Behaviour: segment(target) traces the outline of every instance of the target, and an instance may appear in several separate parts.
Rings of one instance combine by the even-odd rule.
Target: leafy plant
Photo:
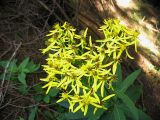
[[[74,113],[80,110],[86,115],[90,106],[93,110],[95,115],[97,110],[101,109],[100,110],[104,111],[108,109],[111,104],[107,104],[113,99],[120,99],[124,102],[127,102],[126,106],[134,107],[134,104],[132,103],[124,93],[130,84],[132,84],[134,79],[137,77],[138,71],[129,79],[127,78],[126,82],[122,82],[122,84],[118,85],[118,88],[114,88],[113,84],[116,80],[116,74],[117,66],[121,58],[124,54],[131,59],[134,58],[128,53],[129,46],[135,45],[135,51],[137,51],[137,39],[138,33],[135,31],[133,31],[120,24],[120,21],[115,19],[104,20],[104,25],[100,27],[100,31],[102,31],[105,37],[105,38],[101,40],[97,40],[96,39],[94,43],[91,36],[87,36],[87,28],[82,34],[77,34],[76,29],[72,27],[72,26],[65,22],[62,26],[57,23],[48,35],[47,47],[41,50],[43,54],[48,54],[47,63],[46,65],[43,65],[44,71],[48,74],[46,78],[40,79],[46,83],[42,88],[47,88],[46,94],[48,94],[51,88],[55,88],[61,90],[61,96],[57,103],[64,101],[67,101],[69,104],[69,110]],[[119,107],[115,105],[114,107],[116,111]],[[136,116],[136,112],[133,112],[133,115]],[[133,107],[133,111],[136,111],[134,108]]]
[[[142,86],[138,85],[133,85],[134,80],[135,80],[140,73],[140,70],[137,70],[131,74],[124,80],[123,81],[120,79],[122,75],[120,67],[117,67],[120,69],[117,69],[117,75],[118,79],[117,81],[119,85],[118,86],[114,86],[115,90],[116,91],[114,91],[116,95],[113,101],[114,101],[114,107],[111,111],[113,112],[109,112],[108,115],[111,116],[109,120],[125,120],[129,119],[134,120],[151,120],[151,118],[135,106],[135,103],[139,98],[142,91]]]
[[[39,69],[40,65],[35,64],[31,61],[30,61],[28,57],[26,58],[19,64],[17,64],[17,60],[15,59],[11,61],[0,61],[0,66],[4,69],[6,69],[6,73],[5,72],[0,75],[0,80],[4,79],[5,76],[5,80],[10,80],[14,82],[19,83],[19,87],[18,90],[22,93],[27,93],[27,84],[26,77],[28,73],[32,73]],[[7,64],[9,66],[6,68]]]
[[[38,109],[38,107],[36,106],[31,108],[28,120],[35,120],[36,113]]]
[[[110,101],[108,103],[109,106],[107,111],[101,109],[94,115],[93,116],[92,109],[93,108],[89,108],[89,110],[86,116],[83,116],[82,112],[71,113],[65,112],[67,113],[63,113],[59,116],[58,120],[73,120],[71,119],[77,120],[81,120],[85,119],[90,120],[106,120],[104,119],[111,120],[151,120],[151,118],[141,110],[135,106],[135,103],[139,98],[141,94],[142,90],[142,86],[138,85],[133,85],[133,83],[136,79],[139,74],[140,74],[140,70],[136,70],[136,71],[132,73],[124,80],[122,78],[121,66],[119,65],[116,73],[117,79],[118,80],[114,82],[113,86],[114,90],[110,90],[106,89],[107,91],[107,92],[116,94],[114,98]],[[118,86],[117,84],[118,82]]]
[[[45,92],[42,88],[42,85],[40,84],[38,84],[33,87],[35,92],[37,95],[34,96],[34,99],[38,102],[45,102],[46,104],[50,103],[53,98],[56,97],[59,92],[59,90],[54,88],[51,88],[51,89],[48,94],[45,94]]]

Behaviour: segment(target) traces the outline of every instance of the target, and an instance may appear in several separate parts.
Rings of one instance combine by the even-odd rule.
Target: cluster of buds
[[[108,101],[112,97],[116,95],[113,93],[107,93],[106,90],[109,89],[115,90],[112,86],[112,82],[116,80],[116,72],[117,66],[121,57],[123,53],[130,58],[133,59],[133,57],[129,54],[128,49],[129,46],[134,45],[135,47],[135,51],[137,51],[136,44],[137,46],[137,39],[138,33],[127,28],[119,23],[119,20],[112,19],[104,21],[104,25],[100,27],[100,31],[104,33],[105,38],[102,40],[92,40],[91,36],[87,36],[87,29],[86,29],[78,35],[76,29],[66,22],[62,25],[56,24],[47,36],[48,36],[48,41],[46,42],[47,46],[45,49],[42,49],[42,53],[48,55],[47,59],[46,57],[47,64],[42,66],[44,70],[47,74],[47,77],[41,79],[45,84],[42,88],[47,88],[46,93],[48,93],[52,87],[60,89],[61,93],[60,99],[56,102],[61,102],[67,100],[69,104],[69,110],[72,112],[76,112],[80,109],[86,116],[88,109],[89,105],[94,107],[94,114],[99,108],[107,109],[104,103]]]

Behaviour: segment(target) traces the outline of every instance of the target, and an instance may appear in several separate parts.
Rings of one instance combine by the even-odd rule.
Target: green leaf
[[[22,72],[26,73],[30,73],[30,71],[26,68],[24,68]]]
[[[151,120],[153,119],[141,110],[139,109],[138,108],[139,120]]]
[[[134,102],[135,102],[139,99],[142,92],[142,86],[140,85],[134,85],[136,86],[132,86],[126,91],[126,95]]]
[[[0,61],[0,66],[4,68],[6,67],[9,61]]]
[[[17,60],[13,59],[15,60],[9,61],[11,62],[7,61],[0,61],[0,66],[4,68],[8,67],[6,66],[9,65],[7,71],[12,72],[17,72],[18,69],[16,64]]]
[[[27,64],[26,68],[27,68],[29,72],[27,73],[31,73],[37,71],[40,67],[40,65],[39,64],[35,64],[31,61]]]
[[[68,120],[74,120],[79,119],[83,119],[84,117],[83,113],[80,111],[79,111],[75,113],[69,112],[70,113],[65,113],[65,118]]]
[[[38,108],[37,106],[36,106],[32,108],[30,112],[28,120],[35,120],[35,118]]]
[[[83,118],[85,118],[82,112],[80,111],[79,111],[75,113],[69,112],[60,114],[57,118],[57,120],[87,120]]]
[[[120,81],[121,83],[122,79],[122,72],[121,65],[119,63],[117,69],[116,74],[119,82]]]
[[[47,110],[45,110],[44,113],[44,115],[48,118],[52,120],[54,120],[55,117],[54,114]]]
[[[126,120],[125,113],[124,115],[123,109],[120,108],[118,104],[117,106],[115,103],[113,110],[108,111],[104,114],[101,116],[100,120]]]
[[[22,72],[26,67],[29,62],[29,57],[26,58],[22,61],[18,67],[19,72]]]
[[[38,101],[39,103],[43,98],[43,96],[41,95],[36,95],[35,97],[34,95],[34,100]]]
[[[125,103],[119,103],[117,106],[123,111],[127,119],[128,118],[133,119],[131,118],[135,119],[134,118],[131,112],[130,111],[130,110],[126,105]]]
[[[43,98],[43,100],[45,103],[49,103],[50,101],[50,97],[51,96],[47,95]]]
[[[27,86],[26,79],[26,74],[22,72],[19,74],[18,73],[18,78],[19,82],[23,83],[22,84]]]
[[[69,108],[69,104],[67,100],[65,100],[59,103],[58,104],[63,107],[65,108]]]
[[[89,118],[86,120],[99,120],[101,116],[102,116],[105,111],[104,109],[98,109],[95,114],[93,114],[94,108],[93,107],[89,107],[88,112],[86,117]]]
[[[109,111],[105,112],[101,117],[100,120],[114,120],[114,119],[113,115],[114,117],[113,111]]]
[[[36,93],[40,94],[44,93],[44,88],[43,90],[42,85],[39,84],[33,87]]]
[[[11,80],[12,74],[6,74],[5,76],[5,80]],[[4,77],[4,73],[0,74],[0,79],[1,81]]]
[[[0,74],[0,80],[2,80],[4,76],[4,73]]]
[[[63,113],[59,115],[56,119],[57,120],[67,120],[65,118],[65,114]]]
[[[28,94],[28,90],[26,85],[20,84],[22,85],[18,86],[18,90],[21,94],[26,95]]]
[[[124,92],[128,89],[130,85],[132,85],[134,81],[140,73],[141,71],[142,70],[137,70],[135,71],[128,76],[121,84],[119,84],[118,88],[115,90],[118,92]]]
[[[114,105],[113,113],[114,117],[113,115],[114,119],[115,120],[126,120],[126,118],[123,111],[116,105]]]
[[[18,72],[18,68],[16,64],[17,60],[14,60],[10,62],[8,70],[9,72],[14,73]]]
[[[50,89],[50,90],[48,94],[50,97],[54,97],[57,96],[58,92],[59,94],[59,90],[55,88],[54,88]]]
[[[122,110],[120,108],[119,109],[117,105],[115,105],[114,108],[113,112],[115,120],[125,120],[126,119],[124,114]]]
[[[137,120],[139,119],[139,117],[137,109],[134,104],[128,96],[121,92],[122,93],[118,92],[117,94],[118,98],[120,98],[124,104],[128,107],[133,116],[134,119]]]
[[[122,103],[123,104],[118,105],[124,112],[127,117],[131,119],[132,118],[134,120],[134,118],[128,107],[126,107],[126,105]],[[137,108],[138,113],[139,117],[139,120],[152,120],[150,116],[149,116],[141,110]]]
[[[24,120],[24,118],[20,117],[19,116],[19,120]]]

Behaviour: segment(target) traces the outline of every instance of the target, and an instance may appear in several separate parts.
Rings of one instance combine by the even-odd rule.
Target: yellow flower
[[[84,117],[87,113],[88,109],[88,107],[90,104],[97,108],[102,108],[102,104],[101,106],[99,102],[99,97],[98,99],[96,95],[96,98],[91,96],[91,91],[88,92],[88,93],[84,90],[83,89],[83,94],[84,95],[80,96],[80,100],[82,101],[79,101],[79,105],[72,111],[75,112],[76,112],[81,109],[84,113]]]
[[[112,95],[109,95],[102,99],[102,101],[104,101],[108,100],[112,97],[116,95],[114,94],[110,94]]]
[[[41,88],[45,88],[48,87],[46,93],[47,95],[52,87],[58,87],[56,86],[60,83],[53,81],[51,81],[49,82]]]
[[[65,100],[68,100],[71,96],[72,95],[68,95],[71,93],[67,93],[65,92],[61,94],[61,98],[57,101],[57,103],[61,102]]]
[[[115,79],[114,77],[116,73],[117,66],[124,52],[128,58],[133,59],[133,57],[129,54],[128,49],[130,45],[135,45],[135,51],[137,51],[137,39],[138,33],[134,31],[128,29],[122,25],[121,25],[119,20],[114,19],[104,20],[104,25],[99,28],[103,33],[105,37],[103,40],[95,40],[95,43],[93,43],[91,36],[87,37],[88,28],[85,29],[81,34],[77,34],[76,29],[66,22],[62,25],[56,24],[47,36],[48,37],[47,46],[45,49],[41,49],[43,54],[47,53],[49,55],[46,59],[46,65],[42,65],[44,71],[48,74],[46,78],[42,78],[41,80],[46,83],[42,88],[47,88],[46,93],[48,93],[52,87],[58,88],[58,89],[66,91],[61,93],[61,98],[56,102],[61,102],[67,100],[69,104],[69,110],[72,112],[76,112],[80,110],[86,115],[90,105],[94,107],[94,115],[98,109],[108,109],[104,106],[104,102],[107,102],[110,98],[115,96],[115,94],[107,95],[106,88],[114,91],[112,83]]]

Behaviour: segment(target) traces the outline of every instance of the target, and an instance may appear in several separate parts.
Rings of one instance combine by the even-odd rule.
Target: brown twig
[[[5,68],[2,80],[1,84],[1,88],[3,88],[5,79],[6,77],[7,71],[9,66],[11,62],[15,56],[22,43],[18,44],[18,45],[14,52],[10,58]],[[2,90],[0,92],[0,105],[3,103],[4,99],[7,89],[4,91],[4,94]],[[7,88],[8,88],[8,87],[7,86]]]
[[[62,7],[55,1],[55,3],[59,9],[60,11],[64,16],[68,22],[72,23],[72,22]]]
[[[6,54],[12,49],[12,46],[10,46],[7,50],[0,55],[0,59],[1,58]]]

